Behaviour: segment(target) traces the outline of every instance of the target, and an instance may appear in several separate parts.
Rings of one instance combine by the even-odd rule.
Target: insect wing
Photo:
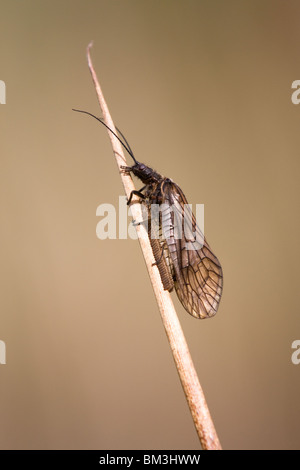
[[[176,184],[172,182],[164,190],[166,206],[170,205],[170,210],[172,213],[167,215],[172,221],[168,232],[165,236],[175,273],[175,288],[179,299],[186,310],[193,316],[201,319],[210,317],[216,314],[221,297],[223,284],[223,276],[221,266],[217,258],[211,250],[196,222],[195,218],[182,191]]]

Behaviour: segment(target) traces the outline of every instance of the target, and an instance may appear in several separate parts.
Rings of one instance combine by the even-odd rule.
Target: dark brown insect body
[[[170,179],[162,176],[149,167],[136,160],[130,147],[122,133],[118,130],[124,142],[109,128],[108,128],[119,140],[136,163],[132,166],[123,168],[124,172],[132,173],[142,181],[144,185],[139,191],[133,191],[128,201],[129,205],[134,194],[140,198],[141,203],[147,205],[149,221],[148,233],[155,260],[160,273],[164,289],[170,291],[175,287],[178,297],[185,309],[193,316],[201,319],[210,317],[216,314],[221,298],[223,283],[223,277],[221,265],[203,236],[189,207],[185,196],[179,186]],[[154,221],[151,210],[153,205],[157,205],[160,209],[158,218]],[[101,119],[91,115],[107,127]],[[155,230],[159,237],[152,237]],[[189,229],[185,229],[188,221]]]
[[[160,240],[150,238],[152,249],[162,280],[165,289],[171,291],[174,285],[179,299],[186,310],[196,318],[207,318],[216,314],[221,297],[223,284],[223,277],[221,265],[201,233],[194,216],[190,210],[185,196],[179,186],[170,179],[162,176],[144,164],[137,163],[130,167],[124,167],[124,171],[131,172],[141,180],[145,185],[141,190],[133,193],[141,197],[142,202],[148,205],[157,204],[163,208],[159,222]],[[184,217],[190,217],[192,232],[199,234],[198,241],[189,236],[184,229]],[[181,223],[181,238],[176,237],[176,230]],[[165,222],[164,232],[168,235],[163,237],[161,233],[163,221]],[[148,231],[150,236],[151,223],[149,224]],[[199,248],[199,239],[203,241]]]

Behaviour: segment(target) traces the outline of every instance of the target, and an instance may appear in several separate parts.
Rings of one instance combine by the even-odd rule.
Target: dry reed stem
[[[196,372],[189,351],[182,329],[180,324],[169,292],[164,290],[161,281],[159,272],[157,266],[153,266],[154,258],[145,225],[141,224],[136,226],[140,244],[158,305],[163,323],[170,345],[176,366],[194,422],[200,441],[203,450],[221,450],[221,446]],[[126,164],[121,144],[113,134],[108,131],[109,136],[116,159],[127,198],[135,188],[131,176],[125,173],[121,170],[121,166]],[[93,43],[89,43],[87,50],[87,56],[88,64],[92,77],[101,109],[104,122],[116,133],[116,130],[106,103],[93,66],[90,54],[90,49]],[[131,209],[132,215],[134,220],[138,221],[142,220],[141,204],[132,204]]]

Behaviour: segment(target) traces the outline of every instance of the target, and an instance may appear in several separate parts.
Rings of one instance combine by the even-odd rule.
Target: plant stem
[[[194,366],[182,329],[180,324],[169,292],[164,290],[162,284],[157,266],[152,264],[155,262],[148,236],[146,228],[143,224],[137,224],[136,228],[143,254],[160,312],[163,323],[171,349],[176,366],[186,397],[189,408],[192,415],[202,448],[205,450],[221,450],[221,446]],[[121,168],[126,162],[121,145],[117,138],[110,132],[108,132],[116,159],[127,198],[135,188],[131,177],[128,173],[124,173]],[[110,114],[95,72],[90,55],[90,49],[93,43],[89,43],[87,50],[87,56],[88,64],[92,77],[105,124],[115,132],[116,130]],[[140,204],[131,204],[131,210],[134,220],[138,221],[142,221],[142,213]]]

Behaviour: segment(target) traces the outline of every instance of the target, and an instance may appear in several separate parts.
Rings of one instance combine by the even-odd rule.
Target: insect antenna
[[[133,152],[127,140],[124,135],[118,127],[116,127],[117,132],[118,132],[123,139],[127,147],[130,151],[130,156],[135,160],[133,161],[137,162],[133,154]]]
[[[124,143],[117,134],[100,118],[87,111],[75,109],[71,109],[74,111],[84,113],[91,116],[97,120],[102,124],[118,139],[121,144],[132,158],[137,165],[139,163],[138,162],[135,157],[131,148],[127,140],[121,131],[116,127],[117,132],[119,133],[124,141]]]

